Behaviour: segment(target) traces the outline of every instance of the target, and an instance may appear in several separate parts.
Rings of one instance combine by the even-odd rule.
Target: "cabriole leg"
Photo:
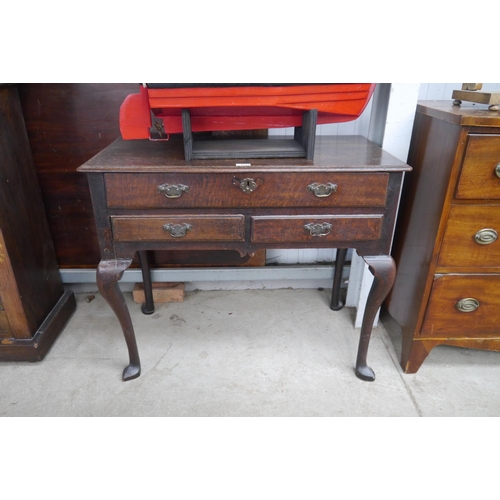
[[[97,269],[97,284],[100,292],[112,309],[120,322],[126,342],[129,355],[129,365],[124,369],[122,377],[124,381],[133,379],[139,376],[141,371],[138,351],[134,332],[130,315],[122,293],[118,285],[118,281],[122,278],[124,271],[131,265],[132,259],[119,260],[101,260]]]
[[[367,381],[371,381],[375,380],[375,375],[373,371],[367,364],[367,354],[374,321],[377,312],[385,298],[393,286],[396,272],[396,267],[394,261],[391,256],[368,256],[363,257],[374,277],[374,280],[368,296],[366,307],[362,323],[355,372],[358,378]]]
[[[344,306],[344,303],[340,301],[340,293],[342,278],[343,270],[346,258],[348,248],[341,248],[337,249],[333,283],[332,290],[332,294],[330,308],[335,311],[341,310]]]

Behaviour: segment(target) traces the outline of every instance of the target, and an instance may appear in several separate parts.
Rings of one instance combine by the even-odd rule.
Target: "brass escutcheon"
[[[189,187],[185,185],[181,184],[174,185],[168,184],[162,184],[157,187],[158,192],[164,194],[168,198],[177,198],[181,197],[183,193],[187,193],[189,191]]]
[[[310,223],[305,225],[304,226],[304,230],[314,237],[321,237],[330,234],[332,228],[332,224],[328,223]]]
[[[192,225],[187,223],[177,224],[168,223],[163,226],[163,229],[170,234],[171,237],[176,238],[180,238],[186,236],[187,231],[193,230],[192,229]]]
[[[308,191],[313,192],[316,197],[329,197],[332,193],[337,191],[338,186],[330,182],[326,184],[313,183],[307,186]]]
[[[456,303],[456,308],[461,312],[471,312],[475,310],[479,307],[480,304],[478,300],[474,298],[464,298],[462,299]]]
[[[485,228],[480,230],[475,234],[474,238],[475,242],[481,245],[487,245],[492,243],[496,241],[498,237],[498,234],[496,230],[488,228]]]
[[[246,194],[249,194],[256,190],[257,186],[257,184],[255,180],[251,178],[246,178],[241,180],[236,178],[233,179],[233,184],[239,187],[240,190]]]

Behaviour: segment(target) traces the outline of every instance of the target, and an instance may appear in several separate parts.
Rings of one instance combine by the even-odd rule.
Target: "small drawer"
[[[176,216],[126,217],[117,216],[111,218],[114,236],[114,240],[120,242],[147,241],[155,242],[160,241],[176,242],[191,241],[244,241],[245,215],[227,215],[223,216],[201,215],[191,215],[187,216],[177,215]]]
[[[429,303],[422,328],[422,336],[429,336],[438,338],[457,337],[469,337],[474,336],[481,337],[494,336],[498,337],[500,320],[500,275],[495,274],[489,275],[449,275],[437,276],[432,287]]]
[[[451,209],[438,261],[438,266],[447,267],[500,267],[500,241],[498,237],[500,230],[500,205],[453,205]]]
[[[456,198],[461,199],[500,199],[500,135],[470,135],[468,141],[467,147],[456,192]]]
[[[252,222],[251,242],[256,243],[281,243],[285,241],[292,243],[315,243],[343,241],[363,241],[378,240],[381,235],[383,215],[358,215],[350,216],[346,215],[334,216],[305,216],[256,216],[251,218]]]
[[[385,173],[360,174],[356,173],[316,173],[290,172],[276,173],[239,172],[228,174],[105,174],[107,197],[107,203],[110,208],[139,209],[156,208],[242,208],[265,207],[385,207],[388,185],[389,174]]]

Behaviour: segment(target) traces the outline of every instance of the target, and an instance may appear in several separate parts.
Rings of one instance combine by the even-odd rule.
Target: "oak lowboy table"
[[[185,161],[182,137],[173,135],[168,142],[125,141],[120,138],[78,169],[88,175],[102,259],[97,270],[97,283],[100,291],[119,319],[127,344],[130,362],[123,372],[123,381],[140,376],[140,362],[132,321],[118,283],[138,251],[143,272],[146,296],[145,313],[152,311],[151,286],[146,251],[151,250],[237,250],[242,256],[266,248],[338,248],[331,307],[335,310],[341,308],[338,292],[346,250],[353,247],[364,258],[375,278],[368,298],[361,329],[355,372],[360,379],[371,381],[376,377],[366,361],[374,317],[394,282],[395,265],[390,253],[403,176],[411,168],[361,136],[317,136],[314,160],[296,158],[284,159],[202,160]]]

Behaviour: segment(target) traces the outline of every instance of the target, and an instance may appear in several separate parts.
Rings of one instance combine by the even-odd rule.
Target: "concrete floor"
[[[353,310],[331,311],[328,306],[330,290],[279,290],[262,290],[190,292],[183,303],[158,304],[153,316],[144,316],[129,292],[125,294],[136,331],[143,372],[138,379],[122,383],[121,373],[127,361],[125,344],[116,317],[99,294],[77,294],[77,310],[44,360],[38,363],[0,362],[0,416],[173,416],[178,417],[353,416],[436,416],[500,416],[500,354],[448,347],[436,347],[416,375],[404,375],[399,365],[400,331],[391,318],[384,316],[373,334],[368,359],[378,378],[372,383],[357,380],[353,370],[359,332],[353,328]]]

